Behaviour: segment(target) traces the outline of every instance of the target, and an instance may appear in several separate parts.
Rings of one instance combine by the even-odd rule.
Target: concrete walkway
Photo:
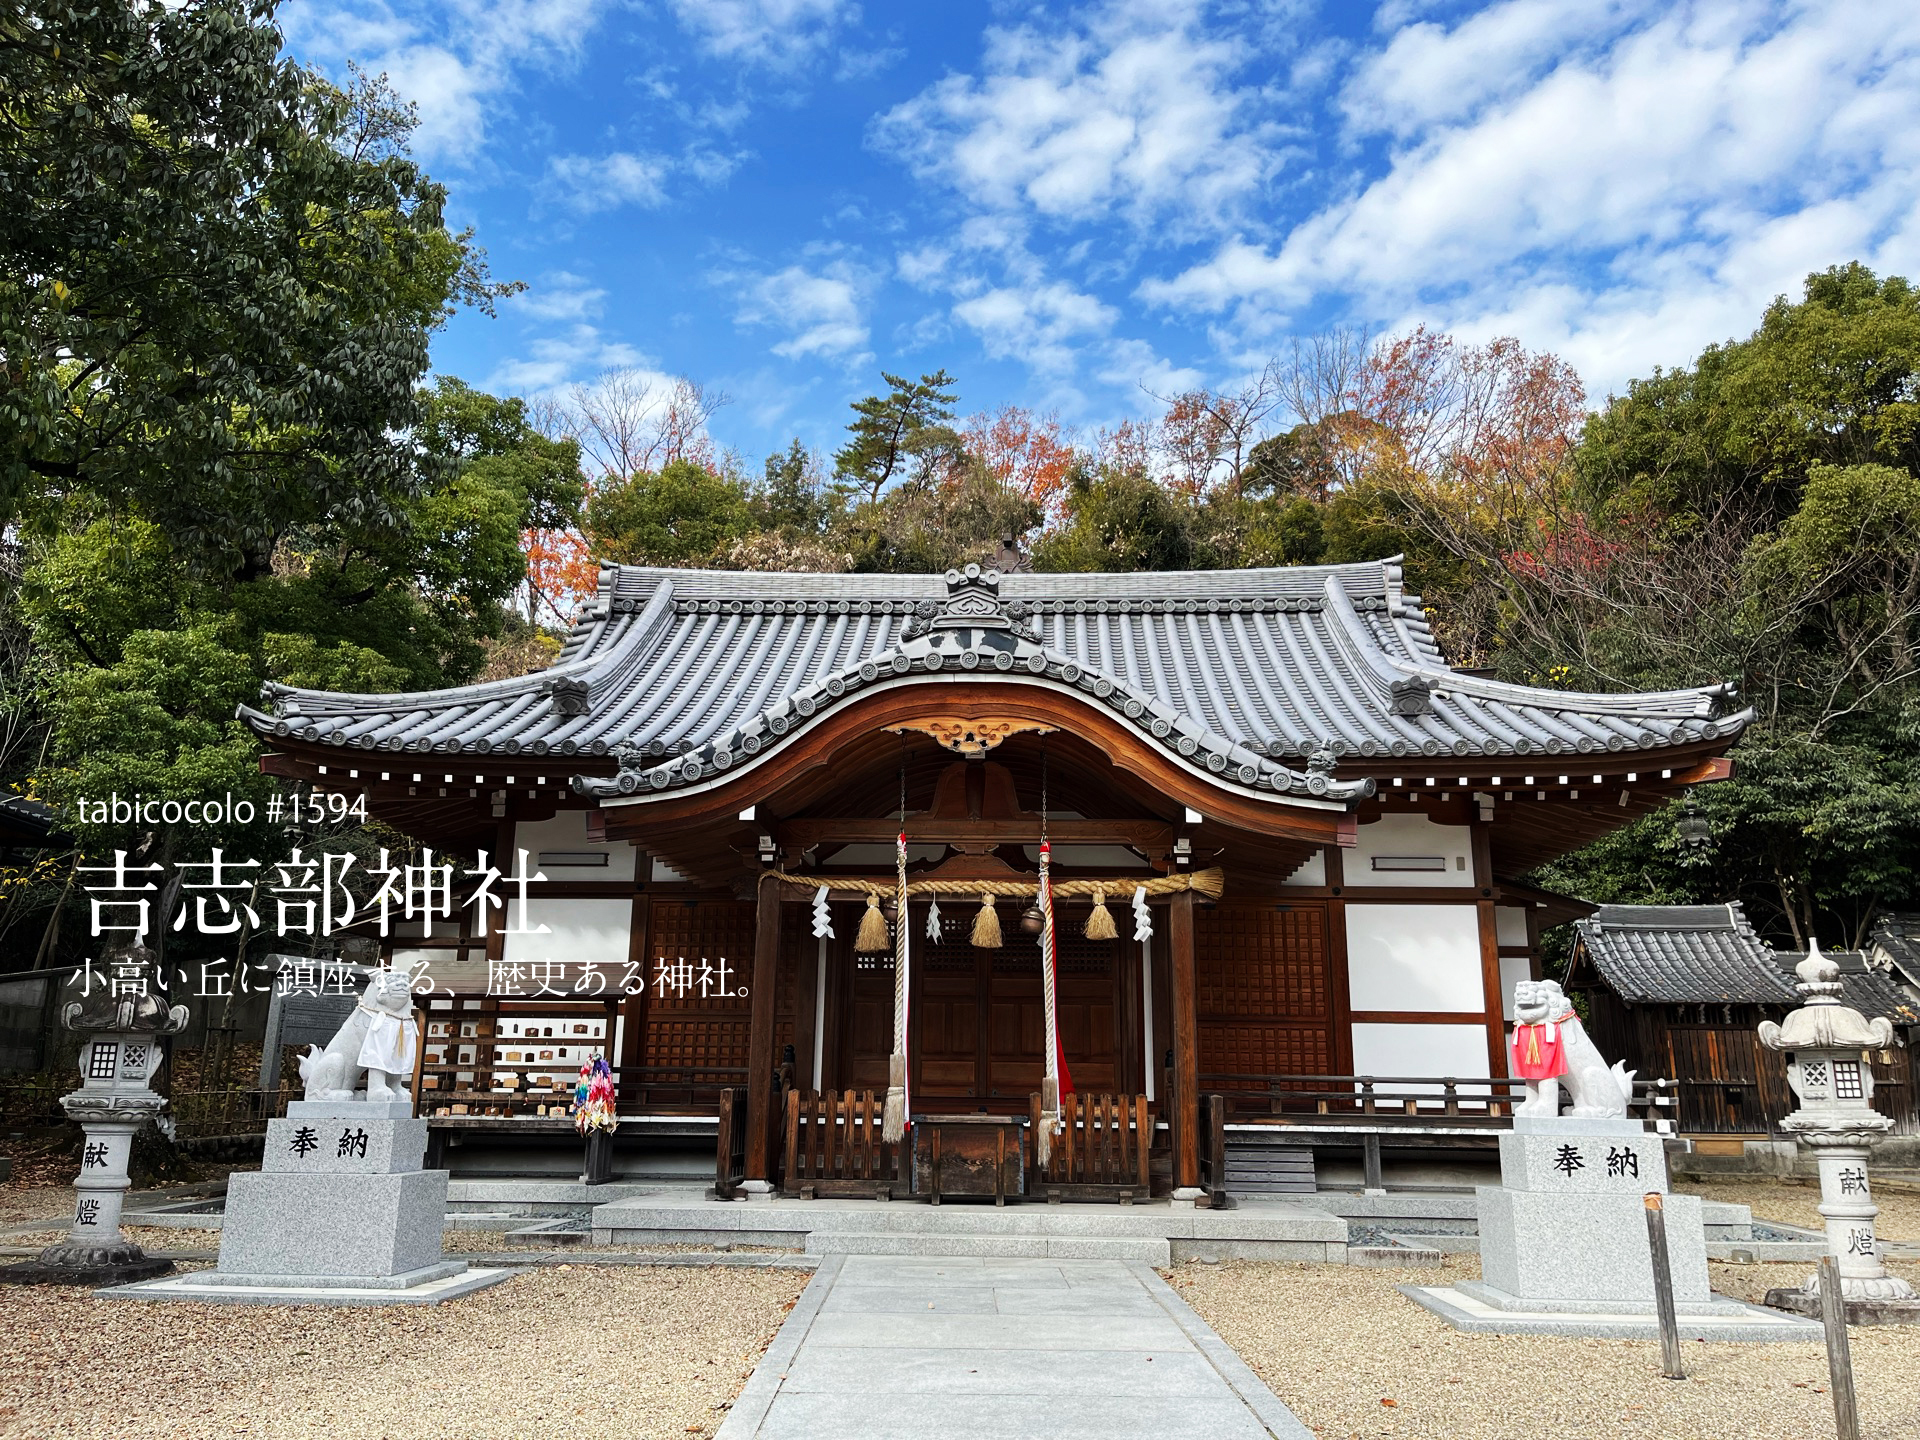
[[[832,1435],[838,1440],[1041,1440],[1112,1440],[1135,1436],[1164,1440],[1310,1440],[1310,1433],[1148,1265],[1121,1261],[827,1255],[723,1425],[718,1440],[791,1440]]]

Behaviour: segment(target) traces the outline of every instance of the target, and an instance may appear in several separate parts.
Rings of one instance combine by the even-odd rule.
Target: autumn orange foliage
[[[542,611],[560,623],[570,623],[576,606],[595,595],[598,585],[598,567],[583,536],[571,529],[533,529],[522,534],[527,560],[527,582],[530,592],[529,619],[539,621]]]
[[[1070,434],[1055,412],[1037,413],[1010,403],[994,411],[977,413],[969,418],[962,432],[966,449],[1003,483],[1017,488],[1053,515],[1063,495],[1076,452]]]

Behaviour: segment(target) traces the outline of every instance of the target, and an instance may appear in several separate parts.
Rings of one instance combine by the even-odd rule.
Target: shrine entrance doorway
[[[936,943],[925,939],[925,907],[913,905],[914,945],[910,975],[911,1084],[914,1109],[1025,1114],[1030,1096],[1041,1088],[1045,1029],[1038,940],[1017,930],[1017,909],[1001,904],[1005,939],[1000,949],[975,948],[968,937],[974,907],[943,905],[946,937]],[[1143,1087],[1139,946],[1125,940],[1090,941],[1077,932],[1081,913],[1067,912],[1058,932],[1057,1005],[1063,1047],[1075,1088],[1084,1092],[1135,1092]],[[844,1029],[841,1073],[857,1088],[883,1087],[891,1032],[893,970],[890,956],[851,956],[851,1024]]]

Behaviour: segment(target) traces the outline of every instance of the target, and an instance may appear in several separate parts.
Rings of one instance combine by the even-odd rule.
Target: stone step
[[[806,1254],[817,1256],[839,1254],[894,1256],[947,1256],[964,1258],[1100,1259],[1132,1261],[1161,1266],[1171,1264],[1170,1244],[1166,1238],[1110,1236],[1083,1237],[1033,1234],[961,1234],[932,1231],[914,1232],[874,1232],[840,1231],[812,1233],[807,1239]]]

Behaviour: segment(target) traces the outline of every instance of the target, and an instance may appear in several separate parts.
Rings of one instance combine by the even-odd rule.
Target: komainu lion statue
[[[412,1100],[405,1083],[413,1071],[416,1046],[411,980],[405,972],[385,970],[374,972],[354,1011],[324,1049],[313,1045],[298,1064],[307,1100],[353,1100],[364,1076],[365,1098],[372,1101]]]
[[[1557,981],[1518,981],[1515,990],[1515,1028],[1512,1045],[1513,1075],[1526,1081],[1527,1098],[1514,1109],[1515,1116],[1558,1116],[1561,1084],[1565,1086],[1573,1103],[1571,1114],[1576,1117],[1625,1117],[1635,1072],[1626,1071],[1621,1061],[1609,1068],[1585,1031],[1580,1019]]]

